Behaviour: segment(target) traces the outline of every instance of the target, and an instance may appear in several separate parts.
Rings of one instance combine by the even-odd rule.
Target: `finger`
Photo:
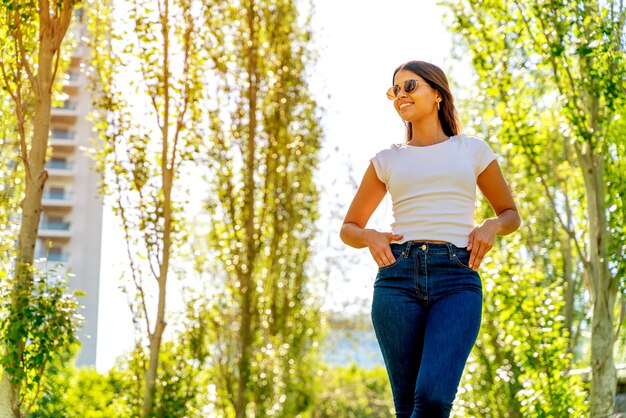
[[[396,259],[394,255],[389,246],[387,246],[379,257],[383,261],[385,266],[391,264],[396,261]]]
[[[385,254],[386,260],[386,264],[384,265],[388,265],[393,263],[396,261],[395,257],[391,251],[389,251],[389,252]]]
[[[480,251],[480,243],[477,242],[475,247],[472,250],[470,254],[469,265],[470,268],[473,268],[474,264],[475,261]]]
[[[388,264],[388,261],[385,255],[383,254],[384,255],[374,257],[375,261],[379,267],[382,267]]]
[[[477,269],[481,262],[486,252],[485,246],[481,244],[479,244],[479,246],[472,252],[472,256],[470,258],[470,267],[473,269]]]
[[[399,234],[388,233],[387,236],[389,241],[395,241],[399,240],[403,238],[403,235]]]
[[[475,270],[477,269],[477,267],[480,263],[479,259],[480,260],[482,258],[478,251],[475,251],[475,253],[471,258],[469,263],[469,267]]]
[[[389,265],[393,263],[393,262],[390,261],[386,259],[384,261],[383,259],[379,265],[380,267],[384,267]]]
[[[477,268],[481,265],[483,260],[485,256],[493,247],[493,245],[486,243],[481,246],[481,250],[477,256],[476,268]]]
[[[478,257],[474,263],[474,264],[471,269],[478,270],[478,267],[480,267],[480,263],[484,262],[483,261],[483,257]]]
[[[473,246],[474,236],[474,231],[476,230],[472,230],[472,231],[469,236],[468,244],[466,249],[468,250],[466,251],[471,251]]]

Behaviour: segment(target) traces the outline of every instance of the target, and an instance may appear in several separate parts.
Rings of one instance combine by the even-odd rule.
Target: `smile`
[[[400,105],[399,108],[400,109],[406,108],[407,107],[413,105],[413,103],[404,103]]]

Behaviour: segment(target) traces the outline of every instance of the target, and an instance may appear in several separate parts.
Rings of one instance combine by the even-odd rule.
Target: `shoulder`
[[[391,144],[390,146],[382,150],[381,152],[394,152],[407,147],[406,146],[405,144]]]
[[[392,155],[396,153],[400,150],[406,146],[403,144],[391,144],[391,145],[375,153],[375,156],[386,157],[392,156]]]
[[[457,139],[461,142],[470,147],[477,148],[475,147],[480,147],[489,146],[485,140],[481,138],[475,136],[471,136],[464,133],[457,135]]]
[[[488,142],[481,138],[475,136],[471,136],[464,134],[460,134],[458,137],[461,143],[473,154],[485,154],[490,155],[494,154],[492,149]]]
[[[401,144],[393,144],[386,148],[381,150],[376,153],[370,160],[373,165],[375,170],[378,177],[382,182],[386,184],[390,176],[391,167],[393,166],[395,161],[394,156],[397,153],[401,146]]]

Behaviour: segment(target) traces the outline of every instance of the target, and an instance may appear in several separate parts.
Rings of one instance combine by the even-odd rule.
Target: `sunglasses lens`
[[[404,91],[408,94],[412,93],[416,88],[417,86],[416,80],[412,79],[405,81],[404,87]]]
[[[409,79],[404,82],[403,88],[395,85],[387,91],[387,96],[390,100],[394,100],[400,93],[402,89],[408,94],[410,94],[416,90],[418,84],[417,80],[413,79]]]

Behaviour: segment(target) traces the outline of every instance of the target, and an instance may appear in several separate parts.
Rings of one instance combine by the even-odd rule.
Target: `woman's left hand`
[[[498,230],[500,226],[498,218],[491,218],[486,220],[479,226],[473,229],[469,236],[469,242],[467,248],[470,253],[469,267],[475,270],[477,270],[481,263],[485,254],[493,247]]]

